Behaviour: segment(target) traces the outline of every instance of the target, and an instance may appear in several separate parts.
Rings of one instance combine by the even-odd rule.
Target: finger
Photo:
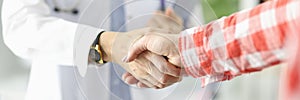
[[[134,43],[132,44],[134,45],[131,45],[128,51],[127,57],[126,55],[122,60],[122,61],[127,63],[132,61],[137,58],[137,56],[141,55],[139,54],[148,49],[147,46],[149,42],[150,41],[151,41],[150,37],[147,37],[143,36]],[[146,34],[144,35],[151,34],[153,32],[167,33],[168,31],[161,29],[153,28],[155,29],[151,28],[150,29],[146,29],[146,33],[145,31],[142,32]]]
[[[161,77],[160,81],[161,80],[163,84],[171,84],[179,82],[181,79],[181,77],[176,77],[169,75],[165,75],[162,77]]]
[[[159,55],[162,55],[167,57],[169,62],[177,66],[181,66],[181,59],[179,53],[176,48],[177,43],[174,43],[173,38],[179,38],[175,36],[166,36],[156,33],[149,34],[151,33],[149,33],[141,38],[132,45],[131,48],[129,48],[127,59],[125,62],[129,62],[132,61],[143,52],[147,50],[148,50]],[[173,39],[168,39],[171,38]],[[150,42],[151,41],[153,42]],[[173,49],[170,49],[171,48]]]
[[[155,67],[157,66],[154,66],[154,64],[145,58],[144,55],[145,52],[144,52],[133,62],[136,62],[137,63],[139,67],[138,69],[140,69],[145,71],[153,77],[154,77],[154,79],[159,81],[161,83],[163,83],[159,80],[161,79],[161,77],[165,74],[161,72]]]
[[[133,76],[128,72],[124,73],[122,76],[123,81],[124,80],[129,76]]]
[[[154,68],[154,71],[158,69],[161,73],[163,73],[167,74],[177,77],[181,76],[180,75],[181,69],[176,67],[176,66],[173,65],[168,62],[167,61],[163,56],[160,56],[153,53],[148,52],[144,52],[142,56],[143,56],[153,64],[156,68]],[[161,78],[161,76],[156,76],[156,78],[159,77]],[[157,74],[156,72],[155,74]]]
[[[179,78],[180,79],[179,75],[180,73],[180,69],[175,67],[172,68],[175,68],[177,70],[178,76],[176,77],[169,75],[159,71],[157,68],[157,66],[161,66],[165,69],[164,70],[170,69],[163,66],[166,65],[164,66],[168,66],[168,64],[158,64],[160,65],[154,66],[154,65],[150,60],[155,59],[158,61],[156,62],[161,62],[161,60],[163,60],[167,63],[165,59],[161,56],[156,55],[150,52],[143,52],[134,62],[139,66],[138,69],[143,70],[144,70],[149,74],[147,75],[143,75],[146,76],[141,78],[143,78],[149,82],[150,82],[156,86],[160,88],[164,86],[160,84],[168,84],[178,82]],[[148,60],[145,58],[143,57],[147,57],[151,59],[149,60]],[[154,58],[157,57],[161,57],[161,59]],[[142,75],[141,73],[140,75]]]
[[[150,27],[154,27],[162,29],[164,26],[163,26],[165,22],[162,22],[161,18],[160,18],[162,14],[156,14],[154,18],[151,20],[152,26]]]
[[[177,15],[171,7],[168,7],[166,10],[165,15],[166,15],[171,18],[172,18],[172,20],[176,22],[178,24],[182,23],[182,19]]]
[[[177,16],[175,13],[172,8],[168,7],[165,12],[165,16],[166,15],[170,17]]]
[[[147,66],[142,66],[138,67],[142,70],[144,70],[150,75],[144,80],[146,80],[152,84],[153,84],[158,87],[160,88],[164,86],[162,85],[165,84],[173,83],[177,82],[180,77],[175,77],[167,74],[163,74],[165,73],[159,71],[150,61],[145,61],[144,59],[144,61],[140,59],[142,57],[139,57],[137,61],[136,59],[135,62],[144,63],[142,64]]]
[[[142,88],[147,88],[145,87],[150,88],[155,88],[155,86],[146,80],[142,79],[138,81],[140,82],[137,83],[137,87]]]
[[[135,66],[139,66],[135,71],[134,69],[133,76],[137,77],[136,78],[136,79],[145,84],[149,87],[152,87],[153,88],[157,86],[160,87],[162,86],[159,81],[154,78],[150,74],[143,70],[143,67],[146,65],[139,63],[136,62],[138,61],[135,61],[131,63],[136,63]]]
[[[146,40],[148,40],[144,37],[141,38],[134,43],[129,49],[128,51],[128,55],[127,56],[123,58],[123,62],[126,62],[127,63],[132,61],[137,58],[138,55],[139,57],[140,53],[141,53],[146,50],[147,50],[146,45],[147,45],[146,42],[147,44]]]
[[[138,82],[137,85],[137,87],[142,88],[151,88],[149,87],[143,83],[142,82]]]
[[[169,84],[164,84],[162,88],[157,88],[155,89],[160,89],[165,88],[174,84],[175,83],[167,83]]]
[[[127,72],[126,73],[122,75],[122,80],[126,83],[132,85],[133,84],[137,84],[139,81],[131,74]]]
[[[163,85],[162,87],[158,88],[155,89],[159,89],[167,87],[173,84],[181,81],[182,79],[182,77],[174,77],[177,79],[167,78],[169,80],[173,80],[173,82],[171,81],[164,84]],[[169,76],[172,77],[174,76]]]
[[[131,85],[136,84],[140,81],[138,80],[134,77],[132,76],[127,76],[129,77],[125,78],[124,82]]]
[[[172,56],[166,56],[170,59],[168,59],[169,65],[171,62],[171,66],[172,64],[175,65],[180,68],[182,64],[181,65],[181,60],[180,56],[174,56],[170,55]]]
[[[182,77],[179,77],[178,81],[176,82],[178,82],[182,81]]]
[[[133,61],[137,63],[139,67],[137,68],[140,70],[146,71],[147,75],[140,76],[142,77],[140,78],[142,78],[146,80],[152,84],[158,87],[162,87],[161,82],[159,81],[164,74],[162,73],[157,69],[156,68],[150,61],[145,58],[141,56],[137,59],[138,60]]]
[[[149,82],[156,87],[162,88],[160,87],[164,86],[157,80],[152,76],[149,74],[150,75],[146,78],[144,79]]]
[[[178,35],[166,34],[163,35],[158,33],[154,33],[150,35],[147,36],[154,42],[148,42],[147,47],[148,50],[157,54],[160,55],[166,56],[168,61],[169,62],[177,66],[181,66],[181,58],[178,49],[177,45],[178,45],[177,39],[180,37]],[[155,42],[155,41],[159,41],[160,42]],[[160,49],[157,49],[158,48]]]

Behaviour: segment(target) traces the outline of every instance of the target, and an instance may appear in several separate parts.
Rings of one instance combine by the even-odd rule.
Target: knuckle
[[[145,69],[146,72],[151,72],[155,69],[153,69],[153,64],[149,61],[144,61],[143,65]]]
[[[151,73],[155,72],[154,71],[154,69],[149,65],[146,72]]]

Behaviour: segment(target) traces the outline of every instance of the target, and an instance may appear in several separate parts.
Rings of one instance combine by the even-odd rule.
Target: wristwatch
[[[89,52],[89,57],[96,62],[100,64],[106,63],[105,62],[103,59],[103,55],[102,51],[103,51],[101,48],[99,41],[101,34],[105,32],[106,31],[101,31],[103,32],[100,32],[97,36],[95,40],[91,46],[90,53]]]

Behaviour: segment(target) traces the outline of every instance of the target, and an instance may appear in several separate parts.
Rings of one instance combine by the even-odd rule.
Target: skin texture
[[[158,11],[154,13],[154,15],[148,22],[147,26],[152,28],[147,28],[135,30],[128,32],[122,33],[122,36],[117,32],[106,32],[101,35],[99,42],[102,48],[103,52],[103,57],[104,61],[113,62],[120,64],[127,72],[121,78],[127,83],[133,85],[137,85],[138,87],[151,88],[163,88],[171,85],[176,82],[181,81],[180,73],[181,69],[168,61],[172,61],[170,59],[166,59],[162,56],[155,53],[144,52],[137,56],[135,60],[129,63],[125,63],[121,60],[120,55],[126,56],[128,51],[123,48],[129,48],[133,43],[144,35],[149,33],[156,32],[160,32],[166,34],[178,34],[183,28],[182,22],[181,18],[177,16],[171,8],[167,8],[165,12]]]
[[[139,56],[138,56],[136,60],[129,63],[124,63],[122,60],[123,57],[126,56],[130,46],[137,40],[138,40],[146,34],[158,31],[163,33],[168,32],[160,29],[148,28],[141,28],[143,29],[139,29],[127,32],[122,33],[112,32],[106,32],[101,35],[100,40],[99,42],[102,48],[104,56],[103,57],[104,61],[113,62],[118,64],[122,66],[131,76],[128,80],[132,78],[136,79],[133,81],[137,81],[139,82],[135,84],[139,87],[140,87],[163,88],[177,82],[181,80],[180,75],[180,70],[160,70],[165,67],[169,67],[164,69],[175,68],[177,68],[172,64],[171,64],[162,56],[156,55],[158,54],[148,52],[144,52]],[[159,62],[160,63],[155,63],[155,62]]]
[[[167,71],[165,72],[172,71],[178,71],[180,72],[182,70],[181,65],[181,60],[178,50],[176,46],[177,41],[179,37],[179,34],[164,34],[158,33],[152,32],[154,33],[149,33],[145,35],[140,39],[133,44],[128,51],[129,51],[127,57],[128,58],[125,58],[124,62],[129,63],[131,63],[137,60],[139,56],[143,55],[144,52],[151,52],[156,54],[162,56],[166,57],[167,62],[168,62],[173,66],[168,66],[162,71]],[[126,77],[123,80],[127,83],[137,82],[131,78],[133,80],[126,79]],[[155,65],[160,63],[155,62],[151,62]],[[140,84],[139,82],[136,84]]]
[[[167,8],[165,12],[158,11],[154,13],[154,15],[149,21],[147,25],[150,27],[158,28],[166,30],[168,30],[168,32],[163,34],[179,34],[183,28],[183,22],[181,18],[175,14],[175,13],[171,8]],[[170,67],[166,67],[160,66],[158,66],[163,64],[158,64],[163,62],[154,62],[152,61],[161,72],[180,72],[180,70],[181,70],[181,74],[183,74],[183,72],[178,66],[180,66],[180,62],[177,60],[181,58],[176,57],[175,62],[176,60],[175,64],[179,65],[177,66],[175,66],[172,64],[174,66]],[[125,83],[130,84],[135,84],[140,87],[147,88],[149,88],[141,82],[140,82],[131,74],[127,72],[128,73],[123,74],[123,76],[122,78]],[[165,86],[165,87],[173,84],[174,83],[170,83],[166,85]],[[174,62],[170,58],[169,61]],[[181,80],[181,76],[179,80],[180,82]],[[167,78],[164,78],[161,80],[165,79],[169,79]],[[146,39],[148,38],[143,38]],[[167,66],[166,64],[165,66]],[[175,82],[174,80],[173,82]]]

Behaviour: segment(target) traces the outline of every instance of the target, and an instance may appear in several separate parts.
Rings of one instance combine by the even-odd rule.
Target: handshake
[[[116,63],[122,66],[127,72],[121,78],[128,84],[135,84],[139,87],[144,88],[154,88],[158,89],[166,87],[171,85],[182,80],[183,68],[181,64],[181,60],[178,48],[179,33],[183,30],[183,26],[181,18],[176,15],[172,9],[167,9],[166,12],[162,12],[158,11],[153,18],[150,19],[147,25],[147,28],[144,28],[122,33],[114,32],[104,32],[99,39],[99,43],[101,46],[103,54],[103,60]]]

